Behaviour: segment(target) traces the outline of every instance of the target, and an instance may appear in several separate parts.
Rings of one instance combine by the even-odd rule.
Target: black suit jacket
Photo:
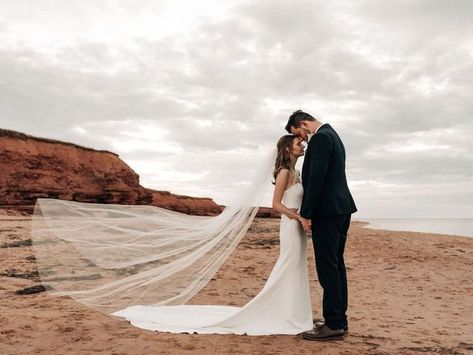
[[[346,158],[344,145],[335,130],[328,124],[323,124],[309,141],[303,164],[302,175],[302,180],[304,191],[300,215],[305,218],[312,219],[319,217],[353,213],[357,211],[356,206],[348,187],[345,170],[345,162]]]

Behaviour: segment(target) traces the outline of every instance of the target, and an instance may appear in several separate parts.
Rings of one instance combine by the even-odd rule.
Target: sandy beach
[[[297,336],[253,336],[173,334],[150,331],[133,327],[125,320],[107,315],[84,306],[68,297],[53,297],[44,292],[28,295],[16,294],[17,290],[39,284],[30,238],[31,217],[26,216],[0,216],[0,298],[0,354],[186,354],[421,354],[473,354],[473,277],[473,238],[420,233],[394,232],[363,228],[363,222],[352,222],[346,253],[350,292],[349,320],[350,334],[342,341],[320,342],[308,342]],[[279,254],[278,219],[256,219],[247,235],[208,285],[191,300],[191,304],[243,305],[261,289]],[[321,317],[321,291],[316,278],[312,247],[309,252],[310,278],[314,316]]]

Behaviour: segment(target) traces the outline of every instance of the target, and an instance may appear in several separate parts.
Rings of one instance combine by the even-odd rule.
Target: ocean
[[[419,232],[443,234],[456,235],[460,236],[473,237],[473,219],[399,219],[395,218],[391,219],[379,219],[375,218],[371,219],[365,219],[353,219],[370,223],[365,228],[381,229],[396,231],[406,231]]]

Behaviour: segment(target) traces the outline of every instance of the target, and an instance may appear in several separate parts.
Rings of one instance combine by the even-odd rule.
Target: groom
[[[351,216],[357,209],[348,187],[345,172],[345,151],[343,143],[334,129],[328,124],[320,122],[309,114],[299,110],[291,115],[285,129],[292,134],[308,141],[308,147],[305,155],[302,172],[302,180],[304,191],[300,214],[303,218],[302,222],[305,232],[312,231],[312,237],[315,253],[317,273],[320,285],[323,289],[323,315],[325,322],[317,322],[314,329],[303,333],[303,338],[307,340],[325,340],[342,337],[348,331],[348,326],[346,313],[348,304],[348,292],[346,272],[344,261],[344,252]]]

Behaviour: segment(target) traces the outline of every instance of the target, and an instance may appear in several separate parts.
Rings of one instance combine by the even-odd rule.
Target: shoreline
[[[393,218],[381,218],[377,219],[373,218],[374,219],[356,220],[352,221],[364,224],[364,228],[384,231],[413,233],[432,234],[447,236],[467,238],[473,238],[473,234],[467,235],[467,233],[462,234],[458,234],[454,231],[450,232],[441,231],[432,229],[428,231],[425,227],[425,222],[431,222],[433,223],[443,221],[465,221],[472,222],[473,220],[468,218],[454,219],[415,219]],[[416,227],[416,222],[422,224],[422,227]],[[403,225],[409,225],[404,228],[399,226]],[[391,226],[387,224],[392,223]]]
[[[365,228],[366,222],[352,221],[345,254],[349,283],[349,335],[342,342],[308,342],[297,336],[270,335],[266,336],[210,335],[176,334],[150,331],[133,327],[128,321],[110,316],[85,306],[66,296],[54,297],[44,292],[28,295],[18,295],[14,291],[40,284],[34,273],[35,265],[32,248],[28,243],[31,219],[7,216],[0,219],[0,256],[3,262],[0,271],[0,296],[3,301],[0,307],[0,342],[5,353],[26,353],[53,354],[98,352],[122,354],[206,354],[210,353],[285,354],[311,354],[315,352],[327,354],[390,354],[394,353],[411,354],[439,353],[464,354],[473,352],[473,325],[467,314],[473,314],[473,281],[470,276],[473,265],[473,238],[428,233],[398,232]],[[207,285],[187,303],[242,306],[259,292],[279,255],[278,219],[257,218],[234,252]],[[312,244],[309,242],[309,280],[314,317],[321,317],[321,290],[316,277]]]

